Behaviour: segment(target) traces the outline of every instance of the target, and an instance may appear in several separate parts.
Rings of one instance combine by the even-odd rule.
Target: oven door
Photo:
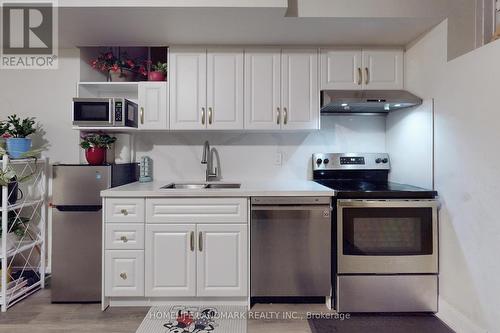
[[[337,204],[338,252],[338,274],[389,274],[438,273],[438,222],[437,211],[438,205],[436,200],[338,200]]]
[[[113,107],[113,98],[73,98],[73,125],[78,126],[113,126],[114,122]]]

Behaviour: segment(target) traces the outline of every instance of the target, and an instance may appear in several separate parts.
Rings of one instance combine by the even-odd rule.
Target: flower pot
[[[103,165],[106,159],[106,149],[104,148],[97,148],[93,147],[95,148],[90,148],[85,150],[85,155],[87,162],[91,165]]]
[[[31,149],[32,141],[30,138],[8,138],[6,141],[7,152],[10,157],[16,159],[21,158],[23,154],[27,152]]]
[[[117,71],[110,70],[108,73],[108,80],[112,82],[127,82],[136,81],[137,75],[137,73],[127,69],[123,68]]]
[[[153,72],[149,72],[148,76],[148,80],[151,81],[165,81],[165,73],[158,71],[151,71]]]

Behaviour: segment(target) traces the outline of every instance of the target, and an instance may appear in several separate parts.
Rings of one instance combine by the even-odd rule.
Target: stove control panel
[[[385,153],[318,153],[313,155],[313,170],[390,170],[390,162],[389,155]]]

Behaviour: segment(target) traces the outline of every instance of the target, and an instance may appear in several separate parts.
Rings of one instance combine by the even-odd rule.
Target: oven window
[[[110,112],[108,103],[98,102],[84,102],[80,103],[75,103],[74,110],[74,121],[88,121],[105,122],[109,122],[109,112]]]
[[[394,256],[431,255],[433,251],[432,208],[343,208],[343,249],[344,255],[379,256]]]

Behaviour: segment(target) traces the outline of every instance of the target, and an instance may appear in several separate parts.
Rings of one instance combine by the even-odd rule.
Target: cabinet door
[[[167,82],[139,82],[139,128],[144,129],[168,129],[168,117],[167,94]]]
[[[319,101],[320,95],[318,79],[318,49],[283,49],[282,54],[282,127],[284,130],[319,129]]]
[[[105,296],[144,296],[144,251],[116,250],[105,250]]]
[[[248,275],[247,225],[207,224],[200,224],[197,226],[198,236],[197,279],[197,296],[248,296]]]
[[[262,129],[264,130],[281,128],[280,115],[281,80],[280,76],[281,70],[281,49],[246,49],[245,55],[245,129]]]
[[[170,91],[170,125],[171,129],[189,130],[206,128],[206,120],[207,116],[206,105],[206,49],[202,48],[182,48],[174,47],[170,49],[170,75],[169,79]]]
[[[146,225],[145,268],[145,296],[196,296],[196,280],[195,263],[196,259],[195,236],[195,225]]]
[[[354,90],[362,89],[362,54],[361,50],[322,49],[320,57],[320,67],[321,89]]]
[[[226,130],[243,129],[243,49],[208,49],[207,54],[207,126],[208,129]]]
[[[399,50],[363,50],[364,88],[373,90],[384,89],[403,89],[403,51],[398,49]]]

